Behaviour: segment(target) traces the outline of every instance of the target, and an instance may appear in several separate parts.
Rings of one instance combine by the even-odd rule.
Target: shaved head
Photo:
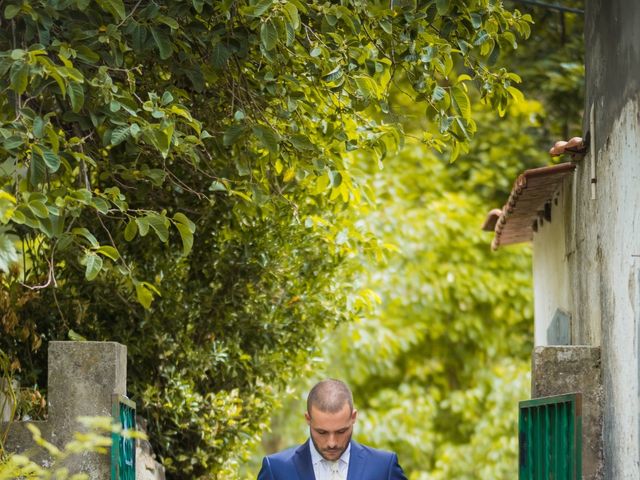
[[[310,416],[313,407],[322,412],[329,413],[336,413],[342,410],[345,405],[349,405],[349,410],[353,412],[353,399],[352,394],[348,386],[342,381],[335,379],[326,379],[316,384],[309,393],[307,400],[307,411]]]

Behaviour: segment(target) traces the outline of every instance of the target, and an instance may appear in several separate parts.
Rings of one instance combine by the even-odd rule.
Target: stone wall
[[[603,393],[604,397],[603,436],[605,469],[603,478],[621,480],[640,478],[640,157],[640,3],[635,0],[590,0],[585,3],[586,100],[584,111],[584,129],[593,141],[589,153],[576,169],[572,206],[572,221],[567,231],[569,242],[569,259],[574,318],[579,319],[576,343],[601,346]]]
[[[112,394],[126,395],[127,347],[114,342],[50,342],[48,353],[48,416],[46,421],[30,422],[12,422],[9,426],[9,435],[6,445],[7,450],[15,452],[29,451],[33,459],[45,465],[51,462],[41,449],[34,449],[34,444],[30,433],[26,427],[27,423],[32,423],[40,429],[45,439],[60,448],[65,446],[81,428],[76,419],[80,416],[112,416]],[[72,458],[65,465],[73,472],[86,472],[92,480],[107,480],[111,478],[111,456],[92,453],[86,453]],[[160,464],[154,460],[149,443],[138,441],[136,452],[137,480],[151,480],[164,479],[164,470]],[[4,430],[8,426],[4,423],[0,428]]]

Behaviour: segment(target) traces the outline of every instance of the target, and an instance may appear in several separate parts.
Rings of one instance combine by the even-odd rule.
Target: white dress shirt
[[[317,480],[331,480],[331,464],[334,463],[324,459],[317,450],[312,440],[310,438],[309,443],[315,478]],[[349,443],[346,450],[337,461],[339,474],[342,480],[346,480],[349,462],[351,444]]]

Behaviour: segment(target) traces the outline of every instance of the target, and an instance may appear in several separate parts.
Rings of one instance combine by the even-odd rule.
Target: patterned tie
[[[330,470],[330,480],[342,480],[342,477],[340,473],[339,466],[339,461],[334,461],[336,462],[329,462]]]

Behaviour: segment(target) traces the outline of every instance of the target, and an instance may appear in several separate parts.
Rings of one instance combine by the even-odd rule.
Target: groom
[[[358,410],[354,410],[351,391],[344,382],[332,378],[320,382],[313,387],[308,396],[305,416],[310,432],[310,439],[302,445],[265,457],[257,480],[407,480],[394,452],[386,452],[361,445],[351,439]]]

